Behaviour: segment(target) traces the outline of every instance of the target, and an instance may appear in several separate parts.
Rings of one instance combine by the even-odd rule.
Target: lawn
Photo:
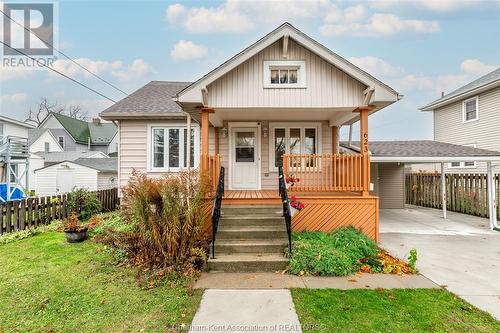
[[[173,324],[189,324],[198,306],[203,291],[197,290],[191,291],[182,283],[173,284],[166,283],[151,289],[138,287],[135,270],[117,266],[110,251],[103,246],[90,240],[76,244],[65,243],[64,234],[55,232],[46,232],[25,239],[0,246],[0,328],[0,332],[158,332],[169,332],[166,328]]]
[[[304,330],[311,326],[313,332],[477,332],[500,332],[500,323],[487,314],[475,308],[454,295],[444,290],[436,289],[394,290],[322,290],[294,289],[292,294],[300,322],[305,325]]]

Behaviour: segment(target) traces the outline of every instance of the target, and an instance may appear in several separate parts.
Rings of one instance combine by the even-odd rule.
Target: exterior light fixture
[[[221,130],[221,132],[222,138],[226,138],[227,136],[227,128],[225,127],[224,126]]]
[[[263,129],[263,137],[266,138],[268,137],[268,129],[269,128],[265,127]]]

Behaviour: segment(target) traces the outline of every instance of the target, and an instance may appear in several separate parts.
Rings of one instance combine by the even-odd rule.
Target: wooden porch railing
[[[293,176],[301,180],[292,187],[292,191],[327,192],[345,191],[354,192],[368,192],[370,184],[369,175],[369,154],[285,154],[283,157],[283,164],[284,172],[286,177]]]
[[[207,181],[209,185],[209,189],[211,192],[215,192],[217,188],[218,181],[220,170],[220,154],[212,155],[206,155],[202,154],[200,157],[200,171],[202,176],[207,177]]]

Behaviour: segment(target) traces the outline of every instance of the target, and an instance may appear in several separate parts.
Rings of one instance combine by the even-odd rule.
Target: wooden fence
[[[23,230],[41,225],[47,224],[54,220],[67,218],[70,212],[67,209],[68,195],[64,194],[63,195],[42,197],[34,197],[25,199],[18,201],[10,201],[1,206],[0,234]],[[117,209],[119,203],[118,196],[118,192],[116,188],[113,189],[101,190],[95,192],[102,205],[102,212],[112,211]]]
[[[446,174],[447,210],[484,217],[488,217],[487,179],[485,174]],[[441,195],[441,178],[440,174],[411,173],[406,175],[406,203],[419,206],[435,208],[442,208]],[[499,196],[499,190],[500,181],[499,174],[495,176],[496,195],[497,203]],[[500,211],[497,204],[497,217]]]

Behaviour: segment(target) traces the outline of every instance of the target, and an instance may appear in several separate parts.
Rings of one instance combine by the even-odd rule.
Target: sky
[[[418,111],[420,107],[485,74],[500,66],[500,1],[467,1],[445,0],[401,1],[344,1],[322,0],[242,1],[229,0],[225,1],[57,1],[56,25],[58,48],[82,65],[127,93],[133,92],[151,80],[194,81],[283,23],[289,22],[305,33],[390,86],[404,96],[402,100],[370,116],[370,139],[375,140],[391,140],[432,139],[432,113]],[[42,96],[61,105],[79,105],[93,117],[112,104],[112,102],[48,70],[16,70],[0,68],[0,108],[3,115],[24,121],[28,109],[35,107]],[[122,99],[125,95],[100,81],[60,55],[53,67],[115,101]],[[347,131],[342,129],[343,138]]]

